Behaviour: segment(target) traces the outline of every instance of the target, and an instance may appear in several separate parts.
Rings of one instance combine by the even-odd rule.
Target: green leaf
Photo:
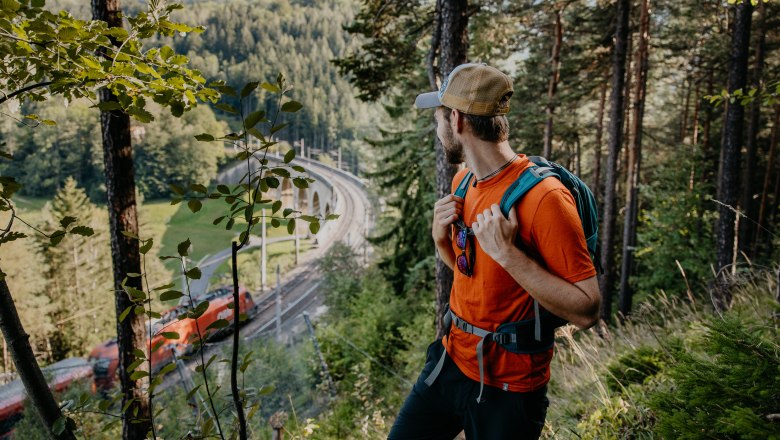
[[[203,384],[200,384],[196,386],[191,390],[187,393],[185,401],[186,400],[188,400],[188,401],[193,398],[193,397],[197,392],[202,385]]]
[[[134,306],[129,306],[120,314],[119,318],[119,322],[123,322],[132,310]]]
[[[258,390],[258,395],[266,395],[270,394],[275,391],[275,386],[271,385],[267,385],[262,387]]]
[[[172,184],[174,183],[170,184],[169,185],[170,189],[175,193],[179,195],[184,195],[185,193],[185,189],[182,187],[176,184]]]
[[[82,236],[87,237],[94,235],[94,231],[93,228],[85,226],[76,226],[70,230],[70,233]]]
[[[299,111],[303,106],[302,104],[296,101],[291,101],[284,103],[281,107],[281,111],[284,112],[288,112],[293,113]]]
[[[241,98],[244,98],[248,96],[255,90],[256,90],[259,84],[259,82],[249,82],[242,88],[241,93]]]
[[[341,216],[338,214],[330,214],[326,216],[325,220],[334,220],[339,218]]]
[[[123,236],[134,239],[138,240],[138,236],[132,232],[124,230],[120,231],[120,232]]]
[[[178,340],[180,337],[179,333],[175,332],[164,332],[160,335],[164,337],[162,338],[173,340]]]
[[[284,162],[286,163],[290,163],[296,156],[296,152],[294,148],[293,148],[286,153],[284,157]]]
[[[206,329],[206,330],[215,329],[221,329],[229,326],[230,322],[225,319],[218,319],[210,324]]]
[[[8,233],[0,238],[0,244],[5,243],[19,239],[27,237],[27,235],[23,233],[13,231]]]
[[[148,239],[143,241],[143,245],[139,248],[140,253],[144,255],[148,253],[151,249],[153,245],[153,238]]]
[[[276,213],[282,206],[282,202],[278,200],[272,204],[272,213]]]
[[[287,224],[287,230],[289,234],[293,234],[295,230],[295,219],[289,219],[288,223]]]
[[[191,212],[195,213],[201,210],[202,206],[202,202],[196,199],[192,199],[188,201],[187,205]]]
[[[203,194],[207,194],[209,192],[208,191],[207,187],[201,184],[194,183],[189,185],[189,188],[193,191],[198,192]]]
[[[266,90],[273,93],[281,93],[281,89],[278,86],[271,84],[267,82],[264,82],[259,86]]]
[[[265,119],[265,111],[253,111],[245,118],[244,123],[247,130],[252,128],[260,122]]]
[[[191,242],[189,238],[188,237],[185,241],[181,242],[177,245],[177,251],[180,256],[186,256],[190,255],[188,253],[191,246]]]
[[[279,124],[272,127],[271,130],[271,134],[275,134],[277,132],[281,130],[289,125],[288,123],[282,123],[284,124]]]
[[[138,359],[137,359],[132,363],[128,367],[128,372],[132,372],[134,371],[142,364],[146,361],[146,359],[140,358]]]
[[[69,216],[65,216],[67,217],[63,217],[60,221],[60,225],[65,229],[66,228],[77,220],[75,217]]]
[[[145,377],[149,377],[149,372],[145,371],[134,371],[130,376],[131,381],[135,381]]]
[[[224,103],[220,103],[215,105],[215,107],[221,110],[225,111],[229,113],[235,114],[239,113],[237,109],[231,105]]]
[[[194,267],[185,273],[185,276],[190,279],[200,279],[202,275],[201,271],[198,267]]]
[[[309,228],[312,234],[317,234],[320,228],[320,225],[318,221],[316,222],[314,222],[310,223]]]
[[[170,283],[152,289],[152,291],[157,291],[162,290],[169,289],[175,286],[175,283]]]
[[[296,171],[302,173],[306,172],[305,171],[305,168],[301,166],[295,165],[294,164],[291,168]]]
[[[171,362],[162,368],[158,373],[158,375],[162,376],[169,373],[173,371],[177,368],[177,364],[173,362]]]
[[[189,317],[195,319],[196,319],[203,315],[208,308],[209,306],[209,301],[204,301],[199,304],[190,312]]]
[[[271,219],[271,224],[273,228],[278,228],[281,224],[279,220],[275,218],[273,219]]]
[[[230,194],[231,192],[228,186],[223,184],[221,184],[217,186],[217,191],[218,191],[223,194]]]
[[[184,296],[182,292],[174,290],[169,290],[160,294],[160,301],[169,301],[178,299]]]
[[[210,141],[214,141],[215,139],[213,135],[207,133],[203,133],[195,136],[196,140],[201,141],[206,141],[206,142]]]
[[[60,230],[55,232],[49,237],[50,243],[54,246],[58,245],[66,235],[66,231]]]
[[[227,216],[221,216],[217,218],[212,222],[214,224],[212,225],[217,225],[223,221],[226,217]]]

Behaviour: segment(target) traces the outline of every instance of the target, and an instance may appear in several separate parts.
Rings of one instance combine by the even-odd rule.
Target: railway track
[[[363,186],[355,177],[312,161],[296,161],[301,165],[327,179],[332,183],[337,200],[334,212],[341,216],[330,225],[331,229],[325,234],[318,234],[318,247],[303,255],[298,266],[283,276],[279,288],[253,294],[256,305],[253,318],[240,329],[242,340],[249,341],[264,337],[273,337],[277,331],[277,302],[279,302],[281,331],[283,338],[303,328],[302,312],[307,311],[314,319],[324,311],[324,297],[320,294],[321,274],[318,266],[319,260],[335,243],[342,241],[363,254],[366,259],[372,251],[364,237],[373,225],[371,203]],[[223,337],[205,344],[203,349],[206,359],[215,354],[219,355],[232,341],[232,337]],[[200,356],[191,356],[191,360],[184,364],[193,376],[194,371],[199,362]],[[170,374],[161,388],[176,384],[179,380],[178,375]]]

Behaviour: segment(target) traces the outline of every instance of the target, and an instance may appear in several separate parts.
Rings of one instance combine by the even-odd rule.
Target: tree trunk
[[[688,126],[689,111],[692,88],[693,79],[690,73],[686,77],[684,84],[684,92],[683,113],[681,117],[680,128],[678,139],[678,143],[681,144],[685,142],[685,137],[687,132]]]
[[[600,278],[600,286],[602,297],[600,315],[603,320],[608,321],[612,313],[612,291],[615,274],[613,265],[614,255],[614,241],[615,231],[617,163],[622,143],[623,133],[624,105],[624,86],[626,66],[630,0],[617,0],[617,22],[615,36],[615,50],[613,56],[613,66],[612,89],[610,97],[610,105],[609,138],[604,201],[604,217],[602,231],[602,247],[601,264],[604,270]]]
[[[719,217],[716,228],[717,261],[716,270],[718,274],[717,287],[713,293],[713,304],[718,312],[728,308],[732,298],[728,286],[724,268],[735,261],[735,225],[736,217],[733,211],[737,203],[740,156],[744,118],[744,108],[738,101],[727,106],[721,150],[720,174],[718,179],[720,204],[718,206]],[[744,1],[735,6],[735,17],[731,48],[728,86],[728,90],[731,95],[737,90],[744,89],[747,83],[747,72],[752,6],[750,2]]]
[[[560,55],[562,43],[562,34],[561,11],[556,9],[555,14],[555,22],[553,40],[554,41],[551,56],[551,74],[549,79],[546,112],[547,117],[545,126],[544,137],[543,157],[552,159],[553,118],[555,107],[555,99],[559,78],[559,71]]]
[[[689,192],[693,192],[695,184],[696,172],[696,165],[698,161],[696,159],[696,152],[698,147],[699,129],[699,122],[701,106],[700,83],[697,82],[695,98],[696,101],[694,109],[693,122],[693,130],[691,138],[691,169],[689,177]]]
[[[597,115],[596,140],[594,155],[594,175],[591,188],[594,192],[595,199],[600,201],[601,195],[601,156],[603,136],[603,129],[604,113],[606,98],[606,94],[608,86],[608,82],[605,81],[601,86],[600,95],[599,107]]]
[[[754,200],[754,174],[756,173],[757,139],[760,128],[760,119],[761,99],[755,99],[751,105],[747,131],[745,165],[742,180],[742,193],[740,205],[741,209],[748,218],[740,223],[739,238],[739,247],[741,251],[750,256],[754,254],[752,245],[756,231],[755,221],[756,217],[757,205]],[[761,88],[761,82],[764,66],[766,31],[766,8],[763,1],[758,2],[759,17],[757,27],[758,36],[756,46],[756,57],[753,75],[752,86],[756,91],[756,96],[760,96]]]
[[[11,356],[21,379],[29,399],[47,430],[51,438],[75,440],[75,436],[68,427],[59,435],[54,435],[54,424],[63,417],[60,408],[47,384],[42,372],[36,360],[29,341],[29,335],[25,332],[19,317],[12,297],[5,279],[3,277],[0,281],[0,328],[9,348]]]
[[[455,0],[445,1],[439,0],[438,4],[440,33],[439,50],[439,71],[442,78],[446,77],[455,67],[466,62],[468,45],[468,0]],[[449,302],[453,279],[453,272],[438,258],[436,264],[436,287],[437,337],[441,337],[448,329],[444,328],[443,321],[444,305]],[[435,142],[436,156],[436,177],[437,199],[451,193],[452,181],[457,170],[457,166],[449,163],[446,158],[441,143],[437,137]]]
[[[629,29],[626,56],[626,78],[623,95],[624,97],[624,122],[623,143],[629,138],[631,123],[631,106],[632,76],[633,72],[632,65],[633,63],[630,55],[633,53],[633,36]],[[617,167],[618,173],[617,184],[619,185],[624,181],[625,177],[623,174],[627,169],[626,163],[628,162],[628,149],[622,149],[622,156],[619,160]],[[615,191],[619,193],[619,187]]]
[[[766,220],[767,207],[770,200],[768,196],[770,183],[773,172],[775,159],[778,136],[778,124],[780,124],[780,104],[775,106],[775,114],[770,139],[770,145],[761,195],[758,220],[759,227],[756,236],[756,242],[753,246],[753,249],[767,249],[761,244],[766,238],[765,230],[768,226]]]
[[[649,44],[649,0],[642,0],[639,38],[635,65],[636,71],[632,123],[629,150],[629,160],[627,164],[626,205],[626,211],[624,223],[623,246],[619,300],[619,308],[621,319],[627,317],[631,312],[633,292],[630,287],[629,280],[634,259],[634,249],[636,245],[636,235],[638,212],[638,192],[642,156],[641,149],[644,107],[648,66]]]
[[[122,282],[127,278],[126,285],[142,290],[141,277],[127,277],[127,273],[141,273],[139,240],[125,236],[123,232],[138,236],[136,196],[130,129],[130,116],[123,111],[101,112],[101,126],[109,217],[115,296],[115,310],[117,317],[117,332],[120,380],[122,395],[122,407],[126,409],[123,416],[123,440],[145,439],[152,428],[149,400],[144,391],[144,387],[148,380],[131,380],[129,369],[135,359],[134,350],[146,351],[146,333],[143,314],[130,313],[122,322],[118,316],[134,304],[123,291]],[[122,27],[121,8],[118,0],[92,0],[93,19],[106,21],[110,27]],[[105,88],[99,91],[100,102],[117,101],[117,97]]]

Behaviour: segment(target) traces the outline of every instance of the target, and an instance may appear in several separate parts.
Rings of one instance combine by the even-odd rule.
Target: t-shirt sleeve
[[[535,213],[531,227],[531,239],[543,263],[550,272],[572,283],[584,280],[596,275],[596,271],[588,250],[581,222],[574,199],[568,191],[562,188],[557,188],[548,192],[542,198]]]

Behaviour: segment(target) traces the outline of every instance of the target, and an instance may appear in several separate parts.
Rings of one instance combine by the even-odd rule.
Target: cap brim
[[[418,109],[422,109],[433,108],[438,107],[442,105],[439,99],[439,92],[431,92],[418,95],[415,101],[415,105]]]

